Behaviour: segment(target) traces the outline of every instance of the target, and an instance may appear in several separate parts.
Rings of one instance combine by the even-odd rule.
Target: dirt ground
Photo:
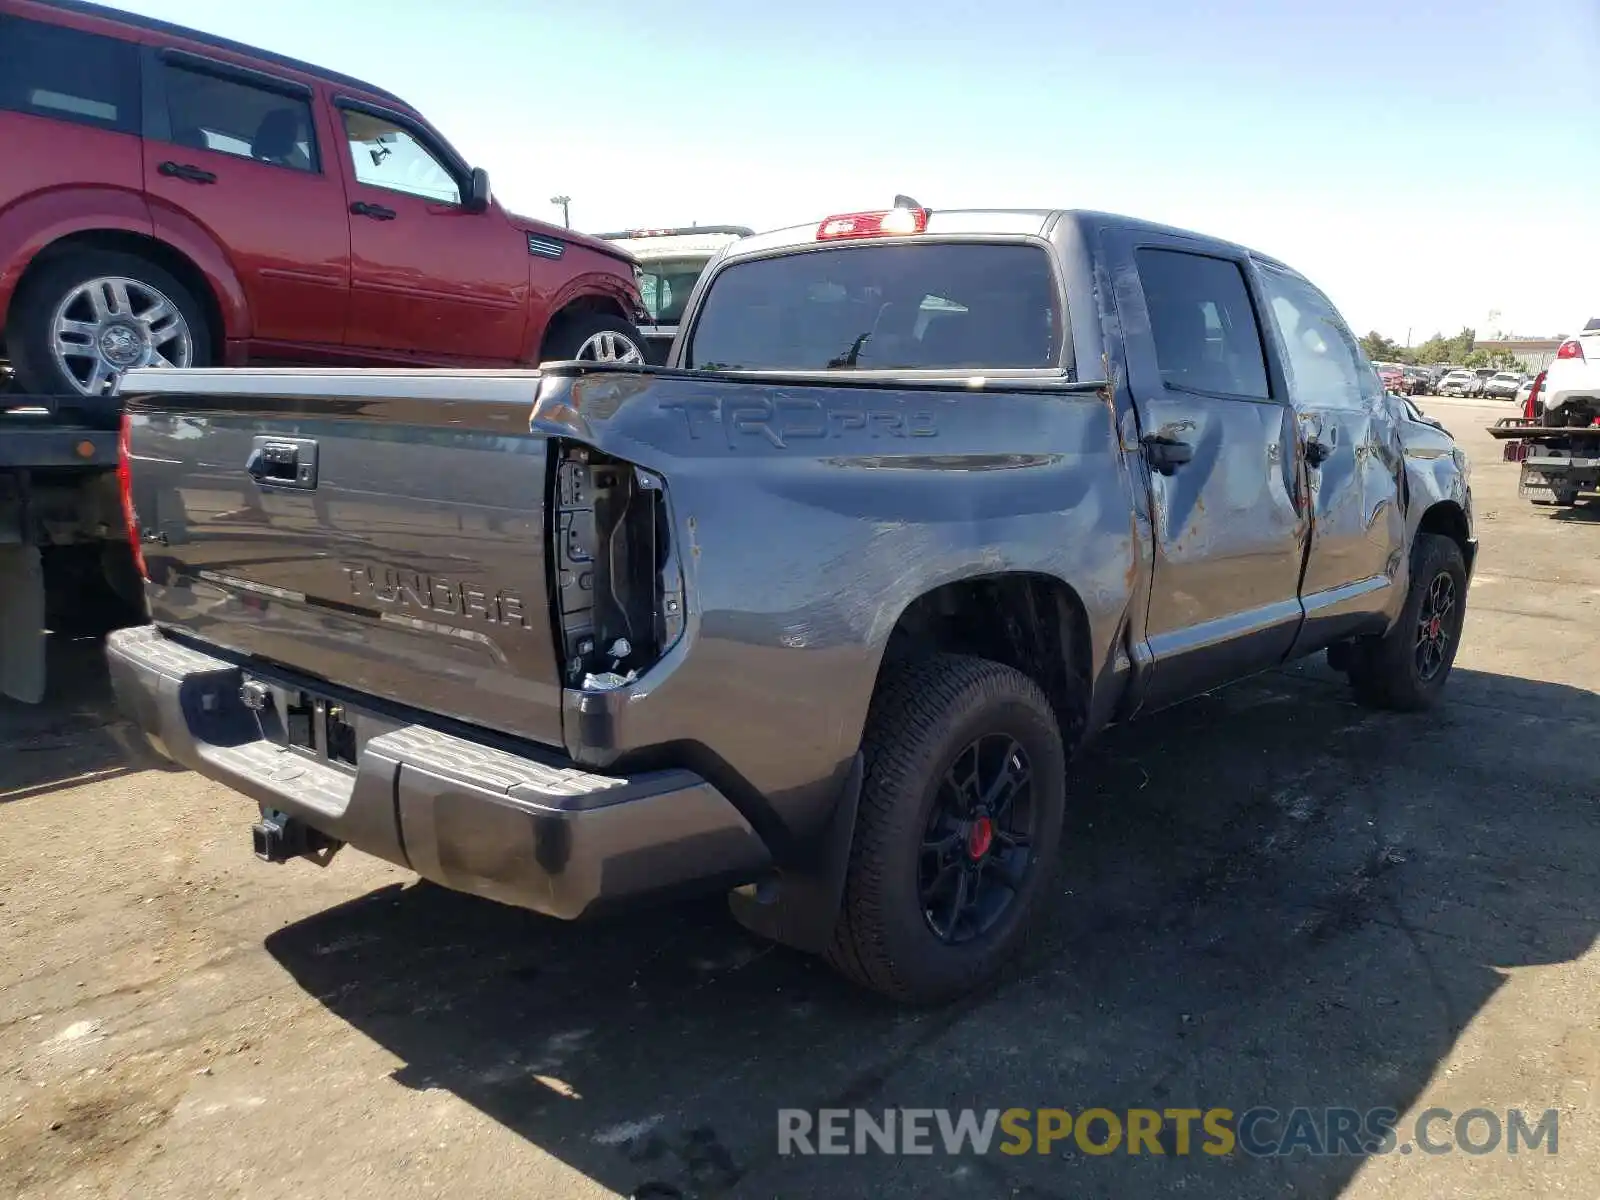
[[[1359,710],[1320,661],[1251,681],[1109,734],[1078,765],[1052,918],[1025,960],[993,991],[943,1012],[901,1012],[847,986],[819,964],[749,938],[715,901],[570,926],[418,884],[411,875],[347,851],[328,866],[259,864],[249,852],[250,803],[190,773],[164,770],[137,751],[111,709],[96,644],[58,645],[55,696],[39,710],[0,704],[0,1196],[393,1198],[782,1197],[1391,1197],[1600,1195],[1600,658],[1600,511],[1552,512],[1516,499],[1515,472],[1480,429],[1509,406],[1424,400],[1473,453],[1482,551],[1450,700],[1431,716],[1393,716]],[[782,1107],[1229,1107],[1556,1111],[1559,1152],[1309,1157],[1107,1155],[780,1157],[776,1113]]]

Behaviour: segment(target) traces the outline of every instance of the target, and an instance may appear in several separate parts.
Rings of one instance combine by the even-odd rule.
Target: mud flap
[[[820,954],[829,947],[841,905],[862,784],[864,761],[859,751],[854,758],[846,783],[833,814],[808,862],[785,868],[776,880],[740,888],[728,894],[729,906],[736,921],[755,934],[806,953]]]
[[[35,545],[0,545],[0,694],[28,704],[37,704],[43,699],[45,684],[45,589],[40,551]]]

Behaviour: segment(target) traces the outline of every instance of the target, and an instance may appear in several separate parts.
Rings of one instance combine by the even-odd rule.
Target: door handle
[[[1151,433],[1139,439],[1146,458],[1152,470],[1163,475],[1171,475],[1179,465],[1193,461],[1193,447],[1187,442],[1166,435]]]
[[[1311,467],[1319,467],[1332,455],[1332,447],[1326,443],[1312,438],[1306,442],[1304,448],[1306,460]]]
[[[158,171],[162,175],[201,184],[213,184],[217,182],[217,177],[214,173],[190,164],[183,164],[170,160],[159,163]]]
[[[351,204],[349,210],[353,215],[366,216],[374,219],[387,221],[395,219],[397,214],[394,210],[383,206],[362,201],[356,201]]]

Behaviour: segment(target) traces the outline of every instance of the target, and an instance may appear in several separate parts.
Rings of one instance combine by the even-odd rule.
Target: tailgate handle
[[[278,439],[258,436],[254,442],[245,470],[260,484],[280,487],[306,489],[315,488],[317,481],[316,443],[307,439]]]

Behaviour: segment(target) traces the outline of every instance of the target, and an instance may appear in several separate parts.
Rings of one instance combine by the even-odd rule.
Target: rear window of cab
[[[1063,315],[1049,253],[1037,245],[987,242],[922,242],[833,246],[735,262],[718,271],[701,303],[683,365],[704,370],[869,370],[1052,369],[1060,365]]]

